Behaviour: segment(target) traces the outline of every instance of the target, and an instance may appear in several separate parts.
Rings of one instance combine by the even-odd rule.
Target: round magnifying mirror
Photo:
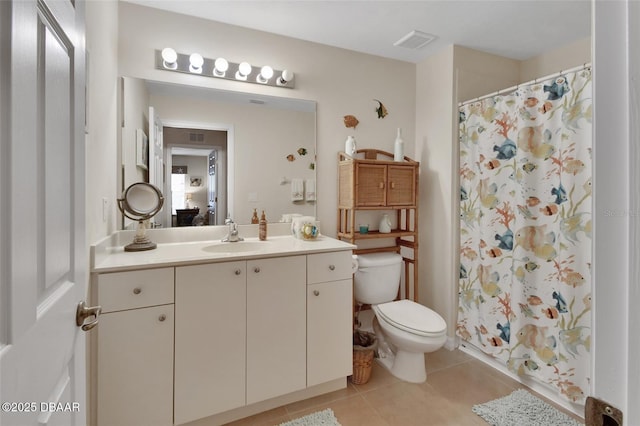
[[[124,251],[142,251],[154,249],[158,246],[151,241],[146,234],[146,222],[160,211],[164,203],[164,199],[159,189],[153,185],[143,182],[139,182],[131,185],[124,191],[122,198],[118,199],[118,206],[121,212],[128,218],[138,222],[138,226],[136,234],[132,243],[125,246]]]

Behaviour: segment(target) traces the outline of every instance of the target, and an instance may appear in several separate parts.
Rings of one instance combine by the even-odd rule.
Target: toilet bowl
[[[439,315],[430,309],[413,301],[407,299],[372,306],[375,316],[373,327],[375,333],[379,339],[379,362],[384,366],[395,376],[405,381],[419,383],[426,381],[426,371],[424,354],[438,350],[443,346],[446,340],[446,323]]]
[[[420,383],[426,381],[425,353],[436,351],[442,347],[446,340],[446,323],[442,317],[427,307],[407,299],[395,300],[399,287],[402,257],[394,253],[375,253],[364,255],[353,256],[357,263],[357,268],[354,278],[354,296],[358,303],[371,304],[375,317],[373,323],[374,331],[378,339],[378,361],[394,375],[402,380],[415,383]]]

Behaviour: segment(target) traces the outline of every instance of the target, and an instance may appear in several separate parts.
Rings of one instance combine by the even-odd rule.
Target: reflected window
[[[172,209],[172,214],[176,216],[176,209],[185,209],[185,202],[186,198],[185,189],[186,174],[171,174],[171,187]]]

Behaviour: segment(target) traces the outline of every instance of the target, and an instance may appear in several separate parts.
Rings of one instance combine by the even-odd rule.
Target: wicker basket
[[[353,357],[353,368],[352,383],[357,384],[364,384],[369,381],[371,374],[374,355],[374,352],[377,346],[377,339],[375,334],[358,330],[354,334]]]

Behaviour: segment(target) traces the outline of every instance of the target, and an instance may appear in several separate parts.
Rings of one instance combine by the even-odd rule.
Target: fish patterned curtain
[[[554,388],[567,400],[582,404],[589,392],[591,320],[592,172],[592,89],[590,68],[585,69],[521,88],[510,94],[495,96],[460,107],[460,257],[458,335],[481,350],[504,362],[509,370],[519,375],[526,375]]]

